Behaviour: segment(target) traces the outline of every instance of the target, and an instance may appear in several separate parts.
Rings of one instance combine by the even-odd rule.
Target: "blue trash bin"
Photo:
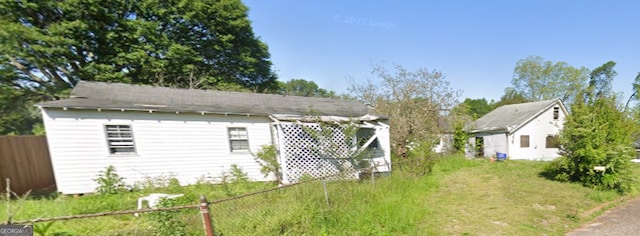
[[[498,161],[502,161],[506,160],[507,156],[507,154],[506,153],[496,152],[496,156]]]

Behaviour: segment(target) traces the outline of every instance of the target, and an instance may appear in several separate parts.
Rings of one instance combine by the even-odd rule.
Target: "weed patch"
[[[497,235],[561,235],[591,219],[601,211],[585,214],[603,204],[609,207],[622,203],[621,196],[614,191],[601,191],[585,187],[579,183],[564,183],[550,180],[539,175],[548,163],[523,161],[490,162],[486,160],[468,160],[461,156],[439,158],[429,175],[419,176],[396,169],[387,177],[376,177],[374,181],[326,181],[326,193],[330,200],[327,205],[322,181],[317,181],[210,205],[215,231],[227,235],[453,235]],[[60,221],[50,225],[39,224],[38,228],[47,228],[46,233],[58,232],[70,235],[107,234],[111,235],[154,234],[194,235],[202,233],[202,224],[197,209],[186,209],[162,214],[143,213],[138,219],[130,215],[113,216],[78,220]],[[146,195],[145,190],[121,193],[88,195],[78,198],[66,196],[26,199],[21,210],[14,215],[15,220],[135,209],[137,198]],[[197,203],[201,194],[212,200],[236,196],[248,192],[275,187],[274,183],[250,183],[240,168],[231,168],[225,184],[210,184],[205,180],[195,185],[178,187],[167,184],[152,191],[185,194],[178,202],[166,202],[170,205],[189,205]],[[6,218],[5,212],[0,212],[0,218]],[[634,172],[640,172],[640,168],[635,167]]]

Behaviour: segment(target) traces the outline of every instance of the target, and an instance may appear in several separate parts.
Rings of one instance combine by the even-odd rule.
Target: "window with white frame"
[[[108,148],[110,154],[116,155],[120,155],[135,154],[136,151],[135,146],[132,129],[130,125],[105,125],[105,129]]]
[[[233,152],[238,152],[249,151],[249,147],[248,134],[246,128],[242,127],[229,127],[228,129],[230,145],[230,151]]]

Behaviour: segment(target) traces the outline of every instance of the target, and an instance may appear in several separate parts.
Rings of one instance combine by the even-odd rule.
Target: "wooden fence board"
[[[20,194],[24,193],[30,189],[34,191],[54,187],[55,181],[47,144],[46,136],[0,136],[0,192],[5,192],[6,184],[4,179],[9,178],[12,191]]]

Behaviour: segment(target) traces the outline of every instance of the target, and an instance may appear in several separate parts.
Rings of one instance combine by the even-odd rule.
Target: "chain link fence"
[[[321,218],[322,212],[336,207],[340,207],[352,199],[364,196],[367,192],[376,187],[376,180],[388,173],[376,173],[372,167],[354,170],[344,171],[336,174],[314,179],[303,180],[299,183],[216,201],[211,202],[211,212],[216,231],[226,235],[279,235],[283,234],[296,235],[308,234],[309,228],[304,227]],[[354,180],[353,175],[361,177]]]
[[[32,225],[36,235],[204,235],[300,235],[323,231],[319,228],[323,221],[330,220],[326,212],[348,206],[353,199],[366,201],[367,197],[388,172],[376,172],[377,166],[359,169],[352,169],[320,178],[303,178],[297,183],[229,197],[214,199],[210,201],[203,200],[198,204],[194,204],[194,199],[186,198],[181,201],[164,201],[155,208],[138,210],[126,210],[48,218],[41,218],[8,222],[12,224]],[[64,226],[77,225],[70,230],[51,230],[47,227],[59,221],[66,221]],[[140,213],[139,217],[133,216]]]

